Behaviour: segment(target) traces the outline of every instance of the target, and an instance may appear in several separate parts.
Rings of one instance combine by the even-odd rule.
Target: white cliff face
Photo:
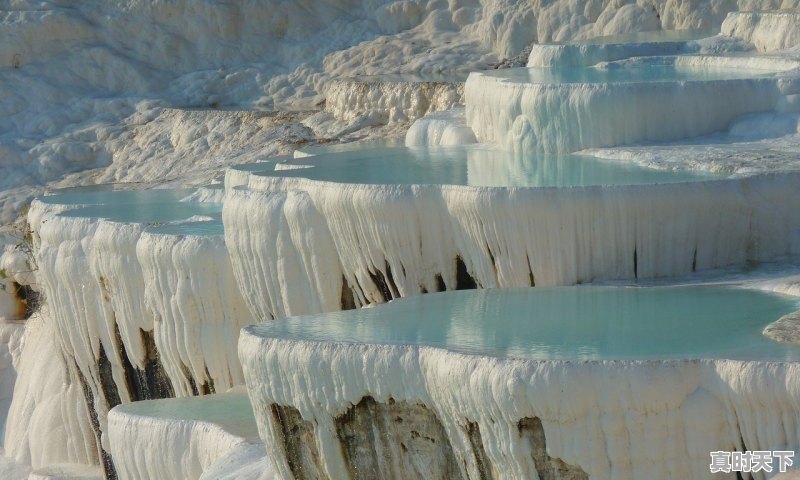
[[[340,310],[342,306],[342,298],[345,293],[343,270],[333,248],[332,237],[320,213],[314,208],[308,195],[302,191],[279,194],[246,191],[234,189],[228,196],[223,211],[224,222],[229,225],[235,223],[245,227],[241,229],[225,228],[225,241],[230,252],[234,275],[247,305],[255,318],[260,321],[300,314]]]
[[[80,397],[64,397],[84,412],[85,432],[67,431],[65,436],[87,433],[93,437],[93,459],[45,457],[45,462],[9,449],[18,462],[36,467],[59,463],[97,463],[102,459],[109,473],[107,411],[116,405],[137,400],[212,393],[218,388],[223,391],[244,381],[235,351],[239,328],[253,322],[236,287],[223,237],[162,234],[145,232],[146,224],[120,222],[88,217],[57,215],[67,206],[36,201],[30,216],[36,247],[37,278],[41,279],[46,307],[51,314],[55,346],[53,354],[64,359],[62,366]],[[35,408],[38,397],[26,401],[25,386],[17,382],[14,399],[20,398],[23,408]],[[47,443],[41,436],[47,431],[27,429],[25,433],[36,448]],[[12,404],[8,434],[12,439],[21,435],[20,427],[12,432],[15,410]]]
[[[13,320],[0,320],[0,431],[5,437],[5,426],[8,414],[9,408],[13,398],[14,388],[16,382],[20,359],[23,348],[26,327],[24,322]]]
[[[373,118],[377,122],[384,123],[414,120],[432,112],[447,110],[463,104],[464,83],[460,81],[446,82],[405,79],[401,76],[396,78],[368,77],[360,79],[334,81],[328,89],[326,95],[325,109],[333,114],[337,119],[351,123],[356,117],[367,116]]]
[[[6,425],[4,446],[6,454],[20,464],[36,468],[54,464],[71,463],[97,466],[100,461],[97,446],[82,387],[71,366],[74,359],[63,355],[56,330],[57,324],[45,315],[37,314],[26,321],[24,336],[19,347],[19,357],[15,364],[17,379]]]
[[[482,478],[479,472],[488,465],[495,478],[565,478],[546,475],[535,449],[546,447],[546,456],[562,461],[577,478],[609,479],[672,478],[718,478],[709,473],[709,450],[797,450],[797,364],[787,363],[741,362],[724,360],[657,362],[606,361],[599,362],[529,361],[465,355],[427,347],[324,343],[262,338],[253,329],[245,329],[240,341],[240,353],[261,436],[281,478],[291,478],[297,463],[324,478],[347,478],[354,473],[344,455],[368,440],[349,439],[343,427],[367,394],[379,405],[411,404],[413,413],[438,420],[444,429],[432,451],[415,451],[411,454],[440,468],[435,455],[450,448],[459,468],[450,478]],[[287,437],[276,406],[291,406],[309,431],[304,437]],[[531,442],[529,425],[541,421],[544,438]],[[302,449],[293,442],[319,455],[289,456]],[[372,409],[364,422],[381,422]]]
[[[138,242],[136,248],[137,258],[147,282],[140,298],[155,318],[154,338],[156,347],[177,395],[184,396],[197,392],[222,391],[243,383],[240,366],[235,355],[238,333],[241,328],[254,322],[247,309],[233,277],[229,256],[222,236],[188,236],[145,233]]]
[[[778,11],[774,12],[730,12],[722,24],[721,32],[724,36],[739,38],[752,45],[760,52],[767,52],[787,49],[800,45],[800,14],[794,11]]]
[[[351,303],[358,306],[421,293],[467,286],[496,287],[568,285],[605,279],[666,277],[751,261],[775,259],[800,252],[797,174],[758,176],[744,179],[643,186],[552,188],[502,188],[336,184],[299,179],[251,176],[249,189],[230,190],[223,212],[226,240],[238,284],[255,317],[261,319],[337,310]]]

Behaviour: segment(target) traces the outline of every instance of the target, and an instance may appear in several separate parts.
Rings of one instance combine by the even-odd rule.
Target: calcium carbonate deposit
[[[784,471],[800,447],[800,6],[793,0],[303,0],[39,1],[0,1],[0,458],[0,478],[11,480],[534,479],[538,480],[745,479],[792,478]]]

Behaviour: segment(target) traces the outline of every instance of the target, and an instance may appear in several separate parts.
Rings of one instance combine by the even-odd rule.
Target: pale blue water
[[[762,78],[773,76],[775,72],[737,68],[683,67],[677,68],[671,64],[657,64],[650,63],[642,65],[609,64],[609,68],[587,67],[553,68],[519,68],[494,70],[480,73],[488,76],[502,78],[516,83],[561,84],[586,83],[638,83],[727,80]]]
[[[218,203],[180,201],[192,192],[192,190],[173,190],[161,189],[139,190],[121,190],[105,187],[83,187],[40,198],[43,202],[54,204],[81,205],[81,207],[61,212],[60,216],[77,217],[102,218],[120,222],[157,223],[180,221],[196,216],[220,217],[222,205]]]
[[[38,197],[40,201],[50,204],[85,205],[118,204],[140,204],[158,202],[169,202],[178,201],[191,193],[191,190],[175,189],[124,190],[113,185],[93,185],[95,186],[78,187],[58,190],[52,194]]]
[[[167,419],[204,421],[213,423],[223,426],[225,430],[237,435],[247,438],[258,438],[256,422],[250,401],[246,392],[235,391],[231,392],[196,397],[138,401],[117,406],[115,410],[135,415]]]
[[[94,205],[66,211],[59,215],[67,217],[101,218],[119,222],[144,223],[154,223],[173,222],[187,219],[194,216],[209,216],[218,215],[222,208],[221,204],[202,202],[157,202],[121,204],[117,203],[112,203],[101,205]]]
[[[307,178],[316,180],[346,183],[373,184],[437,184],[487,186],[525,186],[532,187],[647,184],[704,180],[716,177],[712,174],[699,172],[657,170],[634,165],[575,155],[552,156],[532,155],[519,156],[484,146],[411,148],[404,147],[369,149],[299,158],[285,163],[297,165],[309,165],[314,168],[255,173],[258,175]]]
[[[148,227],[145,231],[149,233],[175,235],[195,235],[200,236],[223,235],[224,231],[222,220],[218,218],[213,220],[205,221],[178,223]]]
[[[800,361],[800,347],[776,343],[760,335],[764,327],[784,315],[800,308],[799,298],[741,288],[718,286],[683,286],[677,287],[575,287],[480,290],[429,294],[399,300],[377,307],[267,322],[252,328],[265,337],[352,343],[433,346],[464,353],[506,357],[565,360],[718,358],[793,361]]]

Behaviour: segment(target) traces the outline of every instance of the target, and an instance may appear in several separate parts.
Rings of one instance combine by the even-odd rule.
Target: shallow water
[[[751,69],[727,67],[704,67],[676,66],[670,63],[661,64],[653,63],[630,65],[610,63],[603,68],[597,66],[560,68],[541,68],[537,67],[505,69],[482,72],[486,76],[501,78],[516,83],[555,84],[593,83],[643,83],[729,80],[773,77],[775,72]]]
[[[194,235],[201,236],[220,235],[224,234],[224,228],[221,219],[214,219],[214,220],[190,222],[176,223],[148,227],[145,231],[148,233],[174,235]]]
[[[684,170],[671,171],[651,169],[635,165],[575,155],[548,156],[538,155],[518,155],[483,146],[462,147],[378,148],[297,158],[282,165],[308,166],[312,168],[257,173],[257,175],[307,178],[314,180],[362,184],[435,184],[485,186],[519,186],[536,187],[647,184],[704,180],[718,177],[707,173]]]
[[[177,398],[158,400],[151,400],[129,403],[116,407],[116,410],[129,414],[173,420],[191,420],[211,422],[222,426],[231,433],[247,438],[257,438],[258,434],[255,419],[250,401],[246,391],[234,391],[225,393],[188,398]]]
[[[165,189],[133,190],[99,189],[90,188],[88,189],[77,189],[55,195],[40,197],[41,201],[53,204],[75,205],[80,207],[60,213],[65,217],[102,218],[119,222],[152,223],[172,222],[197,217],[219,217],[222,205],[218,203],[182,201],[192,190],[169,190]]]
[[[568,287],[463,291],[423,295],[399,300],[373,308],[302,317],[265,323],[254,327],[260,335],[279,338],[354,343],[433,346],[470,354],[550,360],[665,359],[716,358],[800,361],[800,347],[776,343],[762,336],[763,327],[800,307],[799,298],[730,286],[694,286],[673,287]]]
[[[141,204],[145,203],[178,201],[193,191],[186,189],[140,189],[136,190],[126,189],[121,189],[117,186],[111,185],[94,185],[83,187],[77,187],[58,190],[49,195],[38,197],[39,201],[48,204],[83,205],[122,204]]]

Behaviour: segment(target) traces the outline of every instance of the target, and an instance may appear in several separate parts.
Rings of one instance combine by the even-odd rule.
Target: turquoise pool
[[[693,286],[670,287],[568,287],[484,290],[437,293],[401,299],[373,308],[308,316],[269,322],[252,327],[259,336],[284,339],[352,343],[433,346],[462,353],[543,360],[579,360],[728,358],[732,359],[800,361],[800,347],[775,343],[762,335],[763,328],[780,317],[800,308],[800,298],[729,286]]]
[[[284,161],[281,166],[303,166],[312,168],[257,172],[255,175],[306,178],[314,180],[342,183],[373,184],[437,184],[483,186],[557,187],[568,186],[648,184],[706,180],[716,176],[703,172],[658,170],[629,164],[576,155],[518,155],[486,146],[466,146],[462,147],[403,147],[364,149],[355,151],[324,154]]]

